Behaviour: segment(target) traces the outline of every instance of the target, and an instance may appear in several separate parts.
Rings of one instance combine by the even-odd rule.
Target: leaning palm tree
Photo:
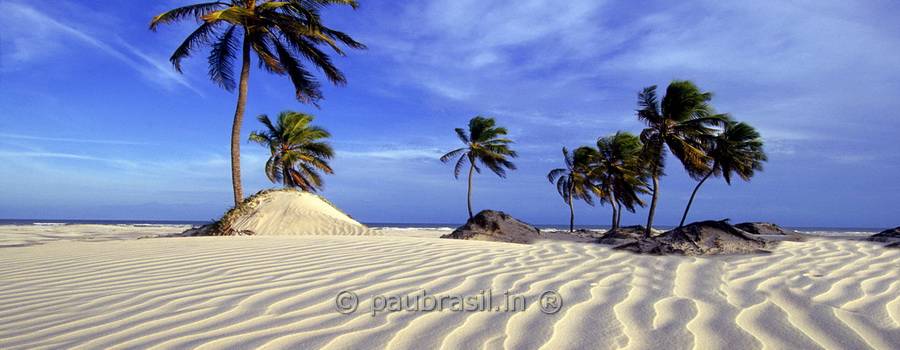
[[[297,188],[309,192],[315,192],[323,187],[323,181],[319,171],[333,175],[333,171],[327,162],[334,157],[334,152],[330,145],[322,140],[331,137],[329,133],[320,127],[311,125],[314,117],[310,115],[288,111],[279,113],[277,124],[273,124],[267,115],[261,115],[257,118],[266,128],[266,130],[251,132],[249,140],[269,148],[270,156],[265,165],[265,172],[269,180],[275,183],[281,182],[287,188]]]
[[[688,202],[679,226],[683,226],[696,194],[704,182],[711,176],[722,176],[727,184],[731,184],[732,174],[736,175],[745,181],[749,181],[754,175],[755,171],[763,169],[762,163],[768,160],[763,148],[763,141],[759,133],[751,125],[741,122],[727,122],[721,133],[715,138],[707,153],[711,163],[709,170],[700,180],[694,189]]]
[[[341,85],[346,83],[344,75],[334,66],[329,57],[319,46],[327,46],[340,55],[344,55],[339,43],[351,48],[361,49],[366,47],[344,33],[325,26],[320,16],[320,10],[328,5],[346,5],[355,8],[359,5],[356,0],[225,0],[200,3],[172,9],[153,18],[150,25],[150,30],[156,30],[159,25],[192,19],[199,23],[199,27],[191,33],[175,51],[170,59],[176,71],[182,72],[181,62],[202,46],[210,46],[208,58],[210,79],[229,92],[238,89],[238,97],[232,125],[231,147],[232,180],[235,206],[243,200],[240,171],[240,140],[242,121],[246,104],[252,52],[256,55],[260,67],[269,72],[290,77],[295,89],[296,98],[301,102],[314,104],[322,98],[320,85],[303,61],[317,68],[334,84]],[[236,82],[234,75],[234,62],[240,56],[240,76]]]
[[[594,205],[593,196],[603,197],[603,193],[600,189],[588,175],[590,156],[593,150],[583,147],[575,150],[574,154],[570,154],[567,148],[563,147],[562,150],[566,167],[551,170],[547,175],[548,179],[551,184],[555,183],[558,192],[564,199],[570,210],[570,220],[569,231],[574,232],[574,200],[579,199],[592,206]]]
[[[593,158],[590,175],[597,180],[606,195],[605,201],[611,204],[613,212],[611,229],[617,229],[621,222],[621,215],[624,210],[635,212],[636,206],[645,206],[639,195],[647,193],[647,170],[642,161],[642,144],[638,137],[630,133],[620,131],[613,135],[598,139],[596,152]]]
[[[709,171],[708,158],[704,151],[705,144],[710,142],[715,130],[711,127],[723,123],[723,116],[713,114],[709,102],[712,97],[711,93],[701,91],[696,85],[689,81],[673,81],[668,87],[661,102],[657,100],[656,86],[647,87],[639,95],[639,109],[636,116],[648,126],[641,133],[641,140],[644,145],[643,154],[644,160],[648,166],[652,183],[652,194],[644,236],[650,236],[659,194],[659,179],[664,173],[664,161],[668,150],[682,163],[688,174],[694,175]]]
[[[473,218],[473,213],[471,200],[472,196],[472,181],[474,172],[481,173],[481,168],[477,165],[480,163],[502,178],[506,178],[506,169],[515,170],[516,166],[506,158],[517,158],[517,153],[508,147],[513,141],[503,136],[508,133],[506,128],[496,126],[495,119],[477,116],[469,120],[468,131],[457,127],[455,131],[460,141],[466,146],[449,152],[440,158],[442,162],[446,163],[458,157],[454,170],[454,177],[459,178],[462,168],[469,163],[467,201],[469,218]]]

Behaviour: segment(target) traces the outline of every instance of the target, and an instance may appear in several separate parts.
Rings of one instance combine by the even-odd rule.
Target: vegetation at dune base
[[[151,20],[150,29],[156,31],[159,25],[188,20],[196,21],[199,25],[176,49],[170,59],[176,71],[182,72],[182,61],[203,47],[208,47],[209,79],[228,91],[238,90],[237,102],[232,123],[231,150],[232,180],[235,206],[239,205],[243,199],[240,166],[240,141],[241,129],[248,93],[248,83],[253,55],[262,69],[270,73],[288,76],[294,85],[296,98],[301,102],[314,104],[322,98],[320,84],[307,65],[313,66],[335,85],[346,84],[346,79],[323,49],[327,47],[339,55],[344,55],[343,47],[362,49],[366,47],[344,33],[328,27],[321,21],[320,10],[331,5],[343,5],[357,8],[358,4],[356,0],[225,0],[199,3],[176,8],[158,15]],[[240,76],[235,80],[235,61],[240,62]]]
[[[648,87],[639,92],[637,118],[646,125],[639,137],[623,131],[598,139],[596,147],[586,146],[577,147],[571,156],[565,147],[563,151],[566,168],[551,169],[548,178],[569,206],[570,216],[570,231],[574,229],[574,215],[573,200],[578,199],[593,206],[595,196],[603,204],[610,203],[612,211],[611,229],[620,227],[622,213],[626,210],[634,212],[645,205],[642,195],[651,195],[644,237],[650,236],[659,194],[659,180],[665,173],[665,160],[669,152],[681,162],[688,175],[698,181],[685,208],[679,227],[683,225],[698,190],[709,177],[721,175],[730,186],[732,176],[736,175],[748,182],[767,159],[760,134],[750,124],[734,121],[729,115],[715,113],[710,103],[713,94],[701,91],[693,82],[676,80],[669,85],[662,100],[658,99],[655,86]]]
[[[250,134],[249,140],[269,148],[270,156],[265,165],[265,173],[270,181],[274,183],[280,182],[286,187],[298,188],[308,192],[315,192],[323,187],[323,181],[320,172],[333,175],[333,171],[327,162],[334,157],[334,152],[331,146],[322,140],[331,136],[326,130],[310,124],[315,118],[311,115],[288,111],[279,113],[277,123],[273,123],[267,115],[259,115],[258,120],[268,129],[260,131],[255,131]]]
[[[576,199],[581,200],[592,206],[594,205],[593,196],[603,198],[604,196],[602,191],[589,176],[590,169],[591,151],[589,148],[580,148],[571,154],[567,148],[563,147],[562,152],[566,167],[554,169],[549,172],[547,176],[550,183],[555,185],[559,194],[564,200],[568,206],[570,214],[569,227],[570,232],[574,232],[574,206],[573,201]]]
[[[496,121],[492,118],[477,116],[469,120],[468,129],[456,128],[455,132],[458,138],[465,146],[451,151],[439,158],[445,163],[457,158],[453,174],[457,180],[465,164],[469,164],[468,177],[467,204],[469,219],[473,218],[472,201],[472,182],[474,172],[482,173],[479,164],[487,168],[502,178],[506,178],[506,169],[515,170],[516,166],[507,158],[516,158],[518,154],[508,146],[514,142],[505,136],[508,132],[506,128],[496,126]]]

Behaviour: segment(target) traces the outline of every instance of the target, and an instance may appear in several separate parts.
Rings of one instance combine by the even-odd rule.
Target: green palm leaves
[[[592,206],[594,196],[604,203],[609,203],[613,209],[611,224],[613,230],[618,227],[621,216],[621,210],[625,209],[634,212],[636,206],[643,206],[644,202],[639,198],[640,194],[646,193],[646,185],[647,172],[642,159],[642,143],[638,137],[629,133],[620,131],[613,135],[597,139],[596,148],[585,146],[577,148],[571,156],[564,147],[563,152],[566,168],[553,169],[547,175],[551,183],[556,183],[557,190],[570,207],[570,231],[574,230],[574,210],[572,200],[579,199]]]
[[[514,142],[504,136],[509,132],[505,128],[496,126],[496,121],[492,118],[477,116],[469,120],[468,130],[460,128],[455,129],[456,135],[465,146],[451,151],[442,156],[440,160],[445,163],[456,159],[454,170],[454,176],[458,178],[463,168],[469,164],[467,201],[469,218],[473,217],[471,201],[473,172],[481,173],[480,164],[501,177],[506,177],[506,169],[515,170],[516,166],[507,158],[516,158],[518,154],[508,146]]]
[[[249,140],[269,148],[270,156],[265,165],[265,172],[269,180],[275,183],[281,182],[286,187],[295,187],[310,192],[315,192],[323,188],[323,182],[320,172],[333,175],[333,171],[327,162],[334,157],[334,152],[330,145],[322,140],[331,137],[329,133],[320,127],[311,125],[314,117],[310,115],[288,111],[279,113],[277,124],[273,124],[267,115],[261,115],[257,118],[266,128],[266,130],[251,132]]]
[[[302,61],[306,60],[321,71],[334,84],[344,84],[346,79],[320,47],[327,47],[339,55],[345,55],[341,45],[359,50],[366,47],[345,33],[324,26],[319,12],[326,5],[346,5],[355,8],[359,5],[354,1],[300,0],[280,1],[234,0],[194,4],[174,9],[152,18],[150,28],[155,31],[159,25],[190,19],[198,20],[200,26],[192,32],[174,52],[170,60],[180,73],[183,61],[202,46],[207,45],[211,48],[208,58],[210,79],[227,90],[234,90],[236,86],[233,73],[234,62],[239,51],[245,47],[256,55],[261,67],[269,72],[290,77],[295,89],[296,97],[303,102],[314,102],[322,98],[319,83]]]
[[[643,206],[644,202],[640,199],[640,195],[646,193],[648,172],[642,159],[643,151],[643,144],[638,137],[630,133],[620,131],[613,135],[598,139],[597,144],[596,154],[593,158],[590,176],[596,180],[607,195],[603,200],[612,205],[613,215],[611,227],[614,229],[619,227],[623,209],[634,213],[637,206]]]
[[[549,172],[547,176],[550,183],[555,184],[558,192],[569,207],[570,211],[570,217],[569,230],[574,232],[574,208],[573,199],[584,200],[588,205],[594,205],[593,196],[604,198],[604,192],[596,185],[594,179],[590,176],[591,171],[590,164],[595,154],[595,152],[588,147],[582,147],[577,149],[570,155],[568,148],[563,147],[562,151],[566,167],[554,169]]]

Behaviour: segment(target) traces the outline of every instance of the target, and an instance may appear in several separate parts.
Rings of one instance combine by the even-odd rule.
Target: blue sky
[[[465,217],[465,182],[453,179],[451,166],[438,162],[439,155],[458,146],[452,131],[477,114],[493,116],[510,129],[520,155],[519,169],[503,181],[486,173],[475,178],[475,207],[500,209],[533,223],[566,223],[568,209],[544,177],[549,169],[561,166],[560,148],[592,144],[597,137],[623,130],[637,132],[643,127],[634,116],[636,94],[642,87],[686,78],[715,93],[713,106],[759,128],[766,140],[770,163],[750,183],[711,181],[701,190],[692,212],[692,219],[769,220],[792,226],[897,226],[900,161],[900,98],[900,26],[895,25],[900,6],[896,1],[654,1],[642,2],[574,0],[563,6],[552,0],[499,1],[447,0],[388,2],[363,0],[360,10],[330,9],[325,19],[370,47],[335,60],[350,80],[346,87],[327,87],[319,109],[296,102],[289,80],[253,70],[244,134],[261,127],[253,116],[289,109],[316,114],[318,123],[331,131],[338,154],[323,194],[353,216],[365,222],[461,222]],[[105,1],[64,1],[48,3],[4,0],[0,10],[0,160],[0,218],[47,218],[204,220],[218,217],[230,205],[228,138],[235,98],[206,79],[205,52],[187,61],[184,75],[175,74],[166,58],[195,24],[187,23],[151,32],[146,28],[152,15],[189,2],[170,0],[111,6]],[[670,160],[656,223],[676,224],[694,183]],[[264,148],[243,144],[245,193],[273,186],[263,175]],[[607,224],[610,208],[578,205],[576,220],[582,224]],[[623,217],[626,224],[643,222],[645,211]]]

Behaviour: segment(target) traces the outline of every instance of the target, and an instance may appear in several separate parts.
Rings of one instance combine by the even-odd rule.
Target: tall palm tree
[[[696,185],[688,202],[679,226],[683,226],[695,196],[702,184],[711,176],[722,176],[727,184],[731,184],[732,173],[745,181],[749,181],[754,175],[757,170],[762,171],[763,167],[762,163],[767,161],[767,156],[763,149],[763,141],[760,134],[750,125],[742,122],[735,122],[729,121],[725,125],[721,133],[716,136],[707,153],[711,162],[709,170]]]
[[[606,196],[605,201],[611,204],[613,211],[611,229],[617,229],[620,224],[622,211],[626,210],[634,212],[636,206],[644,206],[644,202],[640,198],[640,194],[646,193],[648,173],[642,161],[642,143],[638,137],[630,133],[620,131],[613,135],[598,139],[596,152],[593,158],[590,175],[597,180]]]
[[[337,85],[346,84],[346,78],[332,63],[328,55],[319,46],[327,46],[340,55],[345,55],[339,44],[360,50],[366,47],[344,33],[325,26],[318,12],[327,5],[346,5],[355,9],[358,5],[357,0],[223,0],[200,3],[172,9],[153,18],[149,28],[155,31],[160,24],[168,24],[189,19],[198,21],[199,27],[191,33],[175,51],[170,59],[176,71],[182,72],[181,62],[202,46],[210,46],[208,58],[210,79],[229,92],[238,89],[238,97],[232,125],[231,149],[232,180],[235,206],[243,200],[240,172],[240,138],[242,122],[246,104],[252,52],[256,54],[260,67],[269,72],[290,77],[295,89],[296,98],[301,102],[314,104],[322,98],[319,82],[302,61],[306,61],[321,71],[329,81]],[[239,53],[241,62],[239,81],[234,80],[234,62]]]
[[[508,147],[513,141],[504,137],[508,132],[506,128],[496,126],[495,119],[477,116],[469,120],[468,130],[456,127],[455,131],[460,141],[466,146],[449,152],[440,158],[442,162],[446,163],[455,158],[459,157],[454,167],[454,176],[458,178],[462,169],[467,163],[469,164],[467,201],[469,218],[473,218],[473,213],[471,200],[472,196],[472,181],[474,172],[482,173],[477,163],[480,163],[502,178],[506,178],[506,169],[515,170],[516,166],[506,158],[517,158],[517,153]]]
[[[308,192],[315,192],[323,187],[323,181],[319,173],[333,174],[333,170],[327,162],[334,157],[334,152],[330,145],[322,140],[331,137],[329,133],[320,127],[311,125],[314,116],[290,111],[284,111],[279,114],[277,124],[273,124],[267,115],[261,115],[257,118],[267,129],[262,131],[255,131],[250,134],[249,140],[269,148],[270,156],[265,165],[265,172],[269,180],[275,183],[281,182],[286,187],[296,187]]]
[[[639,94],[638,101],[640,108],[637,113],[638,118],[647,125],[640,137],[644,145],[643,156],[648,166],[652,183],[652,196],[646,225],[645,238],[650,236],[659,194],[659,179],[664,173],[664,161],[668,150],[682,163],[688,174],[694,175],[709,171],[708,158],[704,151],[704,146],[714,134],[713,126],[723,122],[723,117],[712,113],[712,108],[709,103],[713,94],[706,92],[702,92],[693,82],[676,80],[669,85],[661,102],[657,99],[656,86],[647,87]]]
[[[574,154],[570,154],[567,148],[563,147],[562,150],[566,167],[551,170],[547,175],[548,179],[551,184],[555,183],[558,192],[564,199],[570,210],[570,220],[569,231],[574,232],[574,199],[579,199],[592,206],[594,205],[592,196],[602,197],[603,193],[588,175],[591,149],[583,147],[575,150]]]

